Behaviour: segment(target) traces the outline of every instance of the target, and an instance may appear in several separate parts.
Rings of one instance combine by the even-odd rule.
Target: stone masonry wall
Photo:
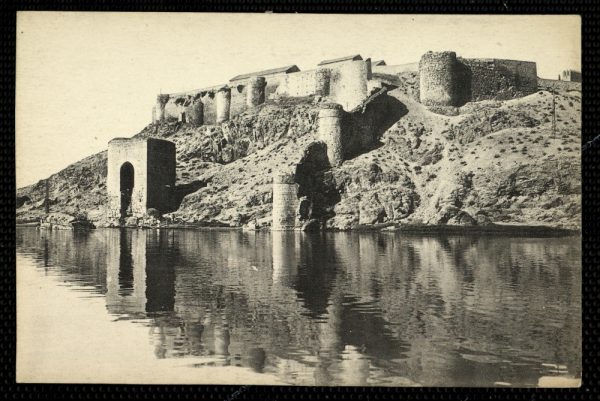
[[[299,97],[309,96],[315,94],[316,82],[316,69],[310,70],[293,73],[286,76],[277,90],[277,94],[284,94],[288,96]]]
[[[346,112],[353,109],[364,101],[367,96],[367,82],[370,77],[370,60],[359,60],[350,62],[342,63],[335,68],[331,69],[329,88],[329,97],[332,102],[340,104]]]
[[[422,56],[419,64],[420,78],[420,102],[426,105],[458,106],[457,94],[455,88],[455,70],[457,65],[456,52],[428,52]]]
[[[537,71],[535,63],[526,61],[493,59],[469,59],[457,58],[455,52],[428,52],[422,56],[419,65],[420,87],[420,101],[427,106],[461,106],[468,101],[478,101],[488,99],[504,100],[523,96],[533,93],[537,90]]]
[[[152,138],[148,138],[147,144],[147,208],[153,208],[158,210],[163,213],[171,211],[172,203],[171,195],[175,187],[176,177],[176,148],[174,143],[169,141]]]
[[[133,216],[140,217],[146,214],[147,208],[154,208],[162,212],[168,212],[171,207],[171,192],[175,185],[176,171],[176,165],[175,144],[166,140],[151,138],[142,139],[134,138],[115,138],[109,142],[108,153],[107,188],[109,200],[109,216],[113,218],[120,218],[121,200],[121,168],[125,163],[129,163],[133,166],[134,182],[131,198],[131,208]]]
[[[134,173],[134,185],[131,197],[131,208],[134,215],[139,216],[144,215],[146,211],[147,193],[147,141],[127,138],[115,138],[109,142],[108,148],[107,189],[109,200],[109,213],[110,217],[116,218],[120,217],[121,196],[120,189],[120,174],[121,168],[127,161],[133,165]]]
[[[470,71],[470,101],[478,101],[488,99],[504,100],[524,96],[533,93],[537,90],[537,75],[536,64],[533,62],[509,60],[489,59],[458,59],[461,63],[465,64]]]
[[[230,116],[234,116],[243,112],[246,108],[246,101],[248,86],[245,82],[243,83],[239,82],[236,86],[231,86],[231,97],[230,112]]]
[[[216,124],[216,106],[215,91],[210,91],[205,93],[201,98],[204,105],[204,125],[211,125]]]

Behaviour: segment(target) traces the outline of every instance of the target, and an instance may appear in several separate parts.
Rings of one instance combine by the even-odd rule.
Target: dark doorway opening
[[[121,166],[120,173],[120,188],[121,200],[120,209],[121,217],[125,217],[132,214],[130,209],[131,203],[132,193],[134,186],[134,169],[132,163],[126,162]]]

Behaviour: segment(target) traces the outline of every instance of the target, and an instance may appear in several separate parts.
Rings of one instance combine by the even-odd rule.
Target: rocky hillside
[[[540,81],[540,91],[523,98],[505,101],[485,101],[466,104],[450,116],[433,113],[417,102],[417,76],[413,73],[405,73],[395,78],[402,86],[388,93],[408,111],[383,134],[377,147],[322,173],[321,181],[326,187],[328,201],[324,215],[327,228],[344,229],[379,223],[485,225],[489,224],[540,225],[579,229],[581,220],[580,141],[581,119],[581,90],[578,84],[555,85],[556,131],[552,130],[552,94],[548,90],[552,81]],[[237,116],[221,126],[205,126],[197,128],[175,122],[149,126],[137,135],[166,138],[177,143],[177,184],[200,182],[206,185],[185,197],[177,211],[165,216],[170,221],[183,224],[237,226],[253,222],[268,224],[270,220],[272,172],[276,169],[291,169],[301,160],[308,145],[313,142],[317,126],[318,98],[274,100]],[[82,210],[102,225],[105,202],[106,151],[77,162],[49,178],[51,210],[71,214]],[[17,219],[21,221],[35,220],[44,214],[45,181],[17,191]]]

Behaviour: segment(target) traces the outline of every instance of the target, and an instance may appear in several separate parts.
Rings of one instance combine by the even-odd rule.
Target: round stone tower
[[[330,84],[331,70],[325,68],[321,68],[316,71],[315,86],[315,94],[318,96],[328,96],[330,89]]]
[[[331,83],[334,88],[330,88],[333,96],[332,99],[337,103],[341,104],[344,110],[350,111],[357,107],[367,98],[368,62],[360,60],[342,63],[332,73]]]
[[[451,51],[435,52],[430,51],[424,54],[421,58],[419,64],[420,88],[420,102],[425,105],[448,106],[456,106],[459,102],[459,95],[456,90],[455,75],[456,75],[457,63],[456,53]]]
[[[254,107],[264,103],[265,99],[265,93],[266,81],[264,77],[250,77],[247,83],[246,102],[248,107]]]
[[[341,105],[333,103],[323,104],[321,110],[319,111],[318,128],[318,139],[326,144],[327,150],[327,154],[330,165],[335,167],[341,165],[344,157],[342,137],[342,121],[344,112]]]
[[[158,94],[157,97],[156,103],[153,109],[154,113],[153,120],[153,122],[158,122],[163,120],[165,115],[165,106],[169,99],[169,95],[167,94]]]
[[[283,172],[279,171],[274,173],[273,178],[272,219],[272,230],[278,231],[287,230],[293,230],[296,226],[296,219],[298,204],[297,192],[298,188],[295,182],[295,178],[293,173]]]
[[[231,93],[231,89],[227,87],[224,87],[219,89],[216,93],[216,122],[221,123],[229,120],[230,115]]]

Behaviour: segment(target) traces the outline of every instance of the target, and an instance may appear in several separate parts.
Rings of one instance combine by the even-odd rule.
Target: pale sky
[[[19,12],[17,16],[16,139],[16,187],[32,184],[87,156],[106,149],[108,141],[114,137],[133,136],[151,121],[151,111],[157,94],[183,91],[227,82],[231,77],[243,73],[293,64],[303,69],[313,69],[320,60],[356,54],[376,60],[384,59],[388,65],[416,62],[425,51],[454,50],[461,57],[501,58],[536,61],[539,77],[554,78],[564,69],[581,70],[580,18],[576,16],[483,16],[244,14]]]

